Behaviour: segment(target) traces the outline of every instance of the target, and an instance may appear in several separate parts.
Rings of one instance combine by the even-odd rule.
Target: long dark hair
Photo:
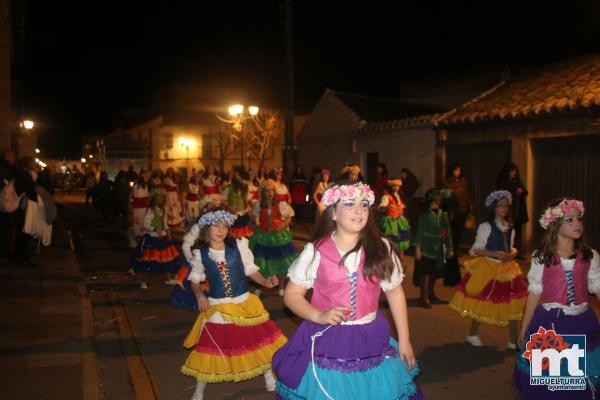
[[[562,218],[558,218],[555,222],[550,223],[543,236],[540,249],[536,251],[534,256],[537,263],[548,267],[555,264],[559,261],[559,256],[557,255],[558,233],[562,224]],[[592,250],[590,248],[585,242],[583,234],[580,238],[574,240],[573,250],[577,253],[581,252],[583,256],[584,261],[590,261],[593,256]],[[570,200],[573,198],[566,197],[556,199],[549,203],[546,207],[556,207],[564,200]]]
[[[516,180],[520,182],[520,176],[519,171],[517,167],[514,163],[511,162],[504,165],[501,169],[498,175],[496,185],[497,183],[497,188],[501,188],[501,186],[504,182],[508,181],[509,177],[510,171],[515,170],[516,172]]]
[[[463,169],[461,164],[456,162],[454,162],[450,164],[446,172],[446,179],[450,179],[454,177],[453,172],[458,168],[462,169],[461,170],[461,174],[459,178],[458,179],[462,178],[463,177],[463,173],[462,171]]]
[[[355,247],[344,255],[339,263],[341,267],[344,263],[345,259],[352,253],[357,251],[362,248],[364,249],[365,258],[363,268],[364,278],[372,282],[372,278],[376,277],[382,280],[386,280],[390,279],[395,267],[393,259],[394,248],[390,245],[389,250],[381,237],[383,237],[376,223],[376,217],[372,208],[370,208],[367,223],[360,233],[359,239]],[[316,248],[325,240],[330,237],[336,229],[336,224],[333,218],[333,213],[337,204],[328,206],[320,217],[311,240]],[[350,182],[343,181],[335,184],[341,186]]]
[[[208,236],[208,232],[210,225],[205,226],[201,227],[199,237],[194,247],[201,248],[210,248],[210,241]],[[222,210],[231,213],[232,215],[236,215],[230,208],[223,206],[208,206],[202,210],[201,216],[206,213],[211,212]],[[224,241],[226,247],[235,248],[236,244],[236,239],[234,238],[228,233]]]

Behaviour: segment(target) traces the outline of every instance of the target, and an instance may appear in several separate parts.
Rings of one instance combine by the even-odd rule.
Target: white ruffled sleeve
[[[202,262],[201,254],[199,249],[195,249],[193,252],[193,257],[188,261],[192,267],[192,269],[187,279],[195,283],[200,283],[206,279],[205,269]]]
[[[395,266],[394,270],[389,280],[381,280],[380,286],[383,291],[387,291],[393,289],[401,284],[404,278],[404,276],[402,264],[398,256],[395,251],[392,251],[392,259]],[[390,249],[390,244],[388,239],[382,238],[389,252]]]
[[[191,260],[193,255],[191,249],[194,244],[199,237],[200,233],[200,228],[198,224],[194,224],[183,237],[182,249],[184,256],[187,261]]]
[[[152,227],[152,222],[154,218],[154,212],[152,209],[148,208],[145,212],[143,217],[142,226],[143,231],[150,236],[154,237],[158,236],[153,226]]]
[[[280,213],[283,219],[287,219],[295,216],[295,213],[293,209],[289,204],[289,203],[282,201],[279,202],[279,207]]]
[[[588,292],[595,294],[600,293],[600,260],[598,252],[596,250],[592,250],[593,256],[588,274]]]
[[[528,292],[534,294],[538,295],[542,294],[543,290],[543,282],[542,284],[543,271],[544,265],[537,262],[535,253],[533,253],[531,261],[531,266],[529,272],[527,276],[528,284]]]
[[[237,244],[244,267],[245,276],[249,276],[260,270],[259,268],[254,262],[254,256],[248,245],[248,239],[244,237],[237,240]]]
[[[288,271],[288,276],[291,281],[308,289],[312,288],[316,277],[320,261],[320,256],[319,252],[315,250],[313,243],[309,242],[305,246],[298,258],[293,262]]]
[[[382,195],[380,202],[379,207],[383,208],[388,206],[389,205],[389,201],[388,197],[384,195],[383,197]]]
[[[491,225],[487,222],[482,222],[478,227],[475,241],[469,251],[469,255],[474,256],[477,255],[473,252],[477,249],[485,249],[486,247],[487,241],[491,232]]]

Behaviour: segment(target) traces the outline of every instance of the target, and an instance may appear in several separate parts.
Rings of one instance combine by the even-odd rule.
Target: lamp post
[[[248,106],[246,110],[245,105],[237,104],[229,107],[228,112],[232,119],[226,119],[219,117],[219,119],[232,125],[233,129],[239,134],[240,148],[240,163],[243,168],[244,166],[244,140],[245,142],[244,128],[247,121],[255,118],[259,111],[259,107],[255,106]]]

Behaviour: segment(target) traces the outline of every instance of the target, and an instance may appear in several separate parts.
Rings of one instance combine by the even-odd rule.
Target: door
[[[533,229],[533,248],[538,247],[543,231],[537,221],[549,202],[560,197],[567,196],[582,200],[586,206],[584,219],[585,223],[585,237],[590,246],[597,249],[600,245],[600,183],[600,134],[580,135],[560,138],[538,139],[532,141],[532,150],[534,162],[534,190],[530,190],[533,194],[533,213],[530,212],[530,219],[535,225]]]

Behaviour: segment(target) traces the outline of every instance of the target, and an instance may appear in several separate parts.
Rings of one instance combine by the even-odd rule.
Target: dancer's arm
[[[400,285],[384,292],[388,302],[398,334],[399,348],[400,357],[407,363],[409,371],[415,366],[415,357],[413,348],[410,341],[406,299],[402,286]]]
[[[286,286],[284,294],[284,304],[297,315],[303,319],[311,321],[320,324],[324,324],[337,325],[346,320],[346,315],[353,310],[347,307],[335,307],[325,311],[321,311],[312,306],[306,299],[305,296],[307,289],[304,287],[291,281],[289,281]]]
[[[520,332],[518,336],[518,344],[521,348],[523,344],[524,337],[531,323],[534,313],[535,309],[539,303],[542,294],[535,294],[530,292],[527,298],[525,309]]]

